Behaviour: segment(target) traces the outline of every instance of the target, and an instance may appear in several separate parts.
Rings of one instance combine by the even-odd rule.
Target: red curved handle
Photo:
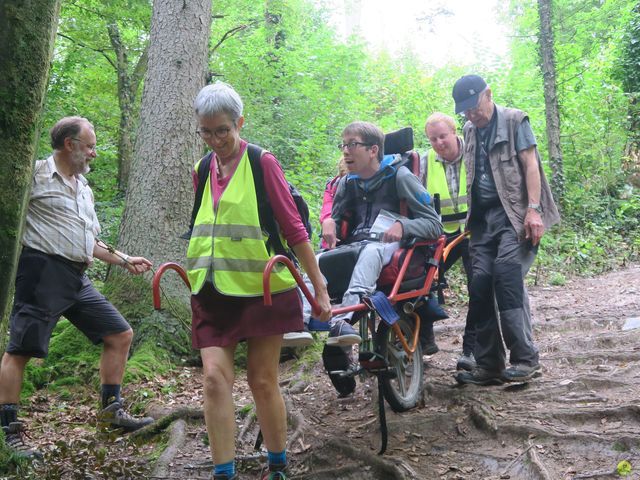
[[[291,260],[287,257],[283,255],[276,255],[268,261],[263,272],[264,305],[268,306],[272,306],[272,300],[270,288],[270,274],[277,263],[282,263],[289,269],[299,287],[311,305],[313,314],[319,314],[320,310],[319,306],[314,297],[306,285],[297,269]]]
[[[189,290],[191,290],[191,286],[186,272],[178,263],[172,262],[168,262],[160,265],[157,270],[153,275],[152,286],[154,309],[159,310],[161,309],[160,286],[160,281],[162,276],[166,270],[174,270],[179,274]]]

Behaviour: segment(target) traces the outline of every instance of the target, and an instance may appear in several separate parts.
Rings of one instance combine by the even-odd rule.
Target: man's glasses
[[[212,132],[212,131],[206,129],[198,128],[196,132],[202,139],[206,140],[210,140],[214,135],[217,139],[222,140],[226,138],[231,130],[229,127],[221,127]]]
[[[353,141],[351,142],[338,144],[337,146],[340,151],[343,151],[346,147],[349,151],[353,150],[358,146],[363,146],[368,147],[372,146],[372,144],[360,142]]]
[[[88,148],[88,150],[95,153],[96,151],[96,145],[90,145],[83,141],[77,138],[73,138],[72,136],[72,140],[76,141],[82,144],[86,147]]]
[[[484,98],[486,89],[479,94],[477,103],[475,107],[471,108],[468,109],[461,113],[464,115],[474,114],[478,113],[481,107],[481,104]]]

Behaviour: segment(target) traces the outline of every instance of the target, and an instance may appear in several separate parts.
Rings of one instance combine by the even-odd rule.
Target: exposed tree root
[[[165,477],[169,475],[169,464],[173,461],[179,450],[184,444],[186,437],[186,421],[179,419],[172,423],[169,429],[169,441],[167,446],[156,462],[152,474],[152,478]]]
[[[289,449],[298,441],[302,439],[306,423],[304,417],[299,410],[294,407],[289,396],[283,394],[287,416],[287,422],[292,431],[288,436]],[[245,443],[254,442],[249,437],[249,433],[257,432],[259,428],[257,422],[257,418],[254,405],[251,410],[246,416],[238,435],[238,443]]]
[[[284,397],[287,414],[287,421],[289,425],[293,430],[289,435],[288,444],[291,446],[295,445],[295,442],[299,440],[303,440],[303,435],[306,424],[304,417],[300,411],[294,407],[289,396],[285,395]]]
[[[529,459],[536,472],[542,480],[552,480],[552,477],[544,464],[537,454],[537,453],[531,442],[528,441],[529,445],[527,450]]]
[[[495,417],[487,406],[479,402],[475,402],[470,405],[469,409],[470,417],[476,427],[494,436],[498,433],[498,426]]]
[[[533,443],[529,443],[529,445],[508,464],[503,470],[500,476],[501,478],[506,477],[507,474],[510,470],[519,460],[523,456],[527,454],[529,450],[533,447]]]
[[[181,419],[185,420],[202,419],[204,418],[204,413],[202,409],[184,408],[180,408],[175,410],[147,426],[131,434],[129,438],[139,441],[145,441],[160,433],[166,429],[176,420]]]
[[[599,471],[588,473],[578,474],[572,477],[572,480],[587,479],[600,479],[598,480],[606,479],[621,478],[616,471],[607,470],[609,471]]]
[[[375,453],[361,449],[354,448],[343,439],[330,438],[323,444],[328,451],[314,452],[311,456],[318,458],[318,464],[324,464],[335,465],[335,453],[358,462],[358,465],[350,465],[333,468],[320,469],[295,477],[301,480],[314,480],[338,478],[352,479],[374,479],[397,480],[406,480],[418,478],[415,471],[404,461],[394,462],[390,459],[380,456]]]

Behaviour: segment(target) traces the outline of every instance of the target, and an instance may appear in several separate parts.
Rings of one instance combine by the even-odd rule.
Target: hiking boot
[[[5,444],[9,450],[17,456],[20,457],[33,460],[41,460],[43,457],[39,451],[27,443],[25,440],[29,438],[26,432],[25,424],[21,422],[12,422],[7,426],[1,426],[5,436]]]
[[[100,422],[108,424],[113,427],[117,428],[121,428],[128,432],[132,432],[152,423],[154,419],[150,417],[146,417],[138,418],[134,417],[125,411],[120,401],[116,401],[110,404],[99,413],[98,418]]]
[[[499,385],[503,383],[503,379],[500,372],[487,370],[479,367],[477,367],[470,371],[463,371],[456,374],[455,377],[456,381],[461,384],[489,385]]]
[[[359,344],[362,340],[360,336],[349,323],[343,320],[336,320],[331,326],[329,336],[326,342],[327,345],[349,346],[350,345]]]
[[[435,341],[434,326],[432,321],[427,321],[422,325],[420,332],[420,339],[422,350],[423,355],[432,355],[438,352],[439,349]]]
[[[287,478],[285,474],[286,465],[282,464],[271,464],[268,466],[268,470],[264,471],[263,472],[262,480],[286,480]]]
[[[476,366],[476,362],[473,353],[464,353],[458,358],[456,366],[456,370],[461,370],[472,371]]]
[[[422,347],[422,351],[423,355],[433,355],[439,351],[439,348],[435,342],[435,341],[432,342],[423,344]]]
[[[508,382],[524,382],[542,375],[541,366],[538,364],[532,366],[521,364],[516,364],[505,369],[502,375],[503,379]]]
[[[322,356],[323,364],[329,375],[330,380],[338,393],[340,398],[350,395],[356,388],[356,382],[354,376],[340,375],[349,369],[350,365],[350,359],[349,354],[352,347],[344,348],[335,346],[325,345],[323,349]]]
[[[292,332],[288,332],[283,335],[282,348],[289,348],[304,347],[312,345],[314,341],[314,339],[310,332],[303,330],[305,331]]]

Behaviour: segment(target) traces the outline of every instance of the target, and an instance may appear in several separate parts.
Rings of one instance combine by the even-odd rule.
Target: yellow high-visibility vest
[[[464,228],[467,210],[466,171],[465,166],[463,161],[460,162],[460,173],[458,199],[458,204],[455,206],[450,194],[445,171],[443,164],[436,160],[437,154],[432,148],[428,153],[427,158],[427,177],[426,188],[431,196],[439,193],[440,199],[440,206],[443,226],[446,233],[453,233]]]
[[[250,162],[245,151],[234,174],[214,209],[211,191],[211,175],[207,176],[201,204],[196,217],[187,252],[187,271],[192,293],[196,294],[200,291],[211,272],[211,280],[217,291],[230,296],[250,297],[263,295],[263,270],[271,255],[264,244],[267,238],[260,225],[255,186]],[[271,293],[281,292],[295,288],[296,282],[286,267],[278,265],[271,271]]]

